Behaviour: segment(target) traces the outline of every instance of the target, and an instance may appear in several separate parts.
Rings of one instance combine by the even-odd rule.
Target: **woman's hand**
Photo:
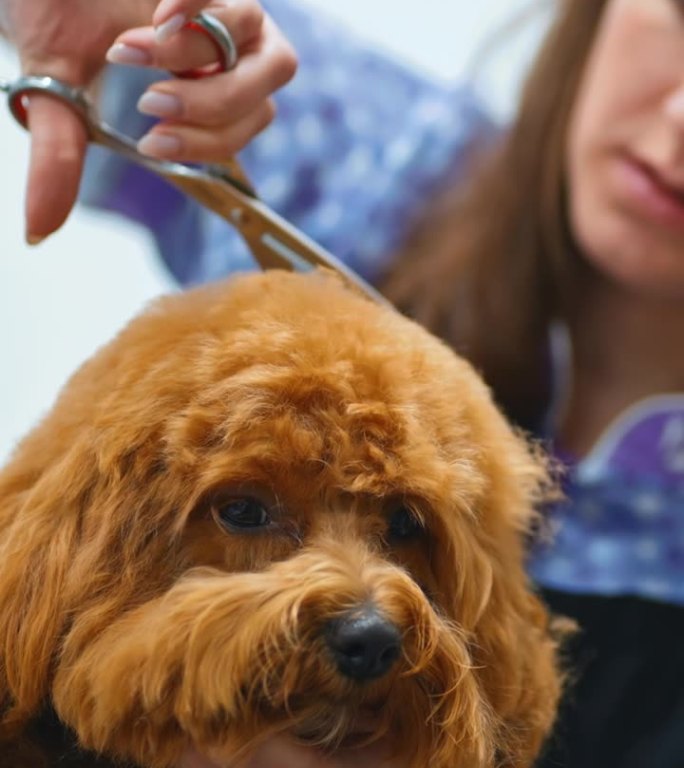
[[[117,34],[150,18],[157,2],[152,0],[7,0],[0,0],[0,25],[4,34],[17,48],[23,73],[49,75],[77,86],[87,86],[103,66],[105,53]],[[80,180],[87,138],[80,120],[68,107],[46,96],[34,96],[30,98],[29,123],[31,134],[31,151],[26,204],[27,240],[35,243],[58,228],[63,222],[74,204]]]
[[[177,99],[181,113],[176,121],[165,120],[140,147],[151,154],[185,160],[223,159],[249,141],[273,116],[269,95],[292,76],[295,66],[294,54],[273,23],[263,15],[255,0],[163,0],[157,7],[157,0],[0,0],[0,28],[17,48],[23,73],[50,75],[76,86],[87,87],[105,64],[105,55],[112,45],[127,45],[158,65],[184,70],[206,62],[215,54],[212,44],[197,33],[185,32],[168,36],[196,13],[205,8],[228,26],[241,50],[241,60],[231,73],[164,86],[159,83],[141,105],[143,111],[159,110],[159,95]],[[26,203],[26,230],[28,242],[37,243],[62,225],[76,200],[88,138],[78,117],[66,106],[46,96],[33,95],[28,109],[31,150]],[[123,50],[115,47],[109,54],[112,59]],[[163,41],[155,39],[154,26]]]
[[[239,768],[407,768],[406,763],[397,757],[391,757],[391,745],[382,741],[368,747],[345,749],[328,757],[314,748],[301,746],[283,737],[275,737],[264,743],[251,757],[246,763],[241,764]],[[184,757],[179,768],[226,768],[222,761],[209,759],[190,749]]]
[[[165,29],[173,29],[202,7],[230,31],[239,53],[237,65],[233,70],[198,80],[182,79],[164,80],[151,86],[138,103],[139,110],[162,120],[139,143],[140,151],[160,158],[202,162],[225,160],[243,147],[273,119],[274,109],[271,94],[291,79],[297,66],[294,51],[256,0],[230,0],[226,2],[182,3],[178,0],[171,7],[171,17],[158,30],[151,26],[130,30],[119,36],[108,55],[109,61],[142,66],[150,66],[176,72],[200,68],[216,62],[216,49],[210,40],[193,30],[182,30],[168,37],[164,33]]]

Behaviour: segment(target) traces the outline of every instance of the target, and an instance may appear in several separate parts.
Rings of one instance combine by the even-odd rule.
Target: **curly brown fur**
[[[162,299],[74,375],[48,417],[23,441],[0,477],[0,695],[5,755],[31,749],[29,735],[39,713],[50,707],[83,749],[150,768],[172,767],[189,744],[222,758],[245,753],[266,735],[285,732],[329,749],[355,738],[373,739],[387,733],[416,768],[529,767],[553,722],[560,686],[554,635],[547,614],[529,587],[523,568],[523,541],[548,482],[544,461],[504,421],[472,368],[415,324],[354,294],[328,275],[296,276],[272,271]],[[341,673],[324,638],[331,621],[369,606],[400,630],[401,656],[385,674],[364,683]],[[270,517],[249,531],[221,517],[238,498],[257,499]]]

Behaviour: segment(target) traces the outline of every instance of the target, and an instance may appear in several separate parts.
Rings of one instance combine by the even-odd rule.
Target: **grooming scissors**
[[[340,274],[348,282],[377,302],[387,303],[386,299],[351,269],[261,202],[237,160],[232,159],[223,164],[210,164],[195,166],[152,158],[138,152],[134,140],[104,123],[83,91],[51,77],[26,75],[13,82],[0,81],[0,91],[7,92],[9,109],[15,118],[23,127],[27,127],[27,99],[32,94],[44,94],[63,102],[76,113],[83,123],[90,142],[109,148],[131,161],[151,171],[219,215],[239,232],[262,269],[278,268],[298,272],[306,272],[318,267],[328,268]]]

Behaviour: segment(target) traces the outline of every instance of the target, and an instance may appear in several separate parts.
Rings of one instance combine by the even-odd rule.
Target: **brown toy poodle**
[[[112,760],[152,768],[173,767],[190,744],[228,767],[270,735],[285,734],[328,750],[386,737],[414,768],[487,768],[531,765],[552,724],[560,686],[556,639],[545,610],[530,589],[523,568],[524,539],[549,479],[542,459],[507,425],[473,369],[416,324],[344,287],[331,275],[272,272],[239,278],[160,300],[76,373],[45,420],[22,442],[0,477],[0,765],[16,767],[96,765]]]

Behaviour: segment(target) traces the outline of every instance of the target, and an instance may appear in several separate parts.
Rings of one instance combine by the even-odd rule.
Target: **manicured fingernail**
[[[150,64],[152,60],[151,55],[145,50],[120,43],[117,43],[110,47],[106,54],[106,60],[112,63],[127,65],[140,66]]]
[[[186,16],[183,14],[176,14],[163,23],[156,27],[155,32],[155,38],[158,43],[164,43],[175,34],[183,27],[187,20]]]
[[[138,150],[143,154],[162,158],[171,157],[177,155],[181,149],[182,143],[178,137],[169,134],[149,133],[141,138],[137,146]]]
[[[34,246],[39,245],[44,239],[45,241],[45,236],[36,235],[32,234],[26,234],[26,241],[29,245]]]
[[[137,108],[141,113],[162,118],[178,117],[182,112],[182,103],[176,96],[155,91],[146,91],[140,98],[137,103]]]

